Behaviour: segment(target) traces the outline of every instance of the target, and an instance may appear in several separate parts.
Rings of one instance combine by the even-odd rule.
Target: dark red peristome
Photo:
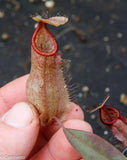
[[[108,106],[105,106],[105,105],[100,109],[100,113],[101,121],[105,124],[110,125],[116,122],[116,121],[119,117],[120,115],[118,110],[112,107]]]
[[[32,41],[31,41],[33,49],[39,54],[45,56],[51,56],[56,54],[58,49],[58,45],[54,37],[48,29],[45,23],[41,22],[40,21],[32,37]],[[41,38],[41,40],[42,42],[41,42],[39,41],[40,44],[43,43],[43,44],[49,42],[49,45],[51,45],[47,47],[53,47],[53,48],[50,52],[46,52],[43,50],[39,50],[35,42],[36,39],[40,40]],[[42,34],[41,32],[41,36],[43,35],[43,42],[42,40],[42,38],[39,37],[38,39],[37,37],[37,33],[38,35],[39,30],[42,30],[43,34]],[[43,26],[45,27],[42,27]]]
[[[113,134],[118,140],[122,142],[123,146],[127,147],[127,118],[124,117],[120,115],[119,111],[116,109],[112,107],[108,106],[103,106],[100,110],[100,116],[103,123],[109,126]]]

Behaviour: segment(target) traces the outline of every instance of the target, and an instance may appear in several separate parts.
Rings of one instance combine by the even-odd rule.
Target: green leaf
[[[63,127],[64,132],[67,138],[72,145],[82,156],[84,158],[87,160],[127,160],[127,158],[118,150],[112,145],[108,142],[102,138],[92,133],[87,132],[78,130],[70,129],[65,128]]]

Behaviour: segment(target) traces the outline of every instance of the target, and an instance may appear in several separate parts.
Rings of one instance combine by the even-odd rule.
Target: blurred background
[[[64,67],[69,69],[70,76],[73,79],[69,83],[70,96],[72,100],[80,105],[84,111],[86,121],[90,122],[95,133],[106,139],[121,150],[123,149],[121,144],[114,138],[109,128],[101,123],[100,119],[99,110],[91,114],[88,111],[101,104],[108,94],[110,94],[110,98],[106,103],[106,104],[116,108],[120,111],[121,115],[126,116],[127,114],[127,84],[127,23],[126,19],[127,13],[127,0],[112,0],[108,1],[102,0],[66,0],[68,1],[60,0],[0,0],[0,87],[1,87],[10,81],[25,74],[29,73],[31,60],[30,61],[31,47],[31,38],[34,31],[36,22],[32,21],[31,15],[40,14],[44,19],[53,16],[66,16],[69,18],[69,22],[63,26],[57,27],[48,26],[58,42],[59,46],[59,52],[62,56],[63,59],[69,59],[64,61]],[[65,74],[65,78],[70,80],[66,73]]]

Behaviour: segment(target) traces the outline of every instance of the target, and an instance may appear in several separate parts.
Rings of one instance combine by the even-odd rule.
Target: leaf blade
[[[67,138],[74,148],[87,160],[127,160],[125,156],[118,150],[105,140],[102,138],[94,134],[82,131],[71,129],[63,128],[65,134]]]

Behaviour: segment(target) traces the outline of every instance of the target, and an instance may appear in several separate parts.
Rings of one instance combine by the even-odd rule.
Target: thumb
[[[31,151],[36,141],[39,131],[39,121],[37,112],[34,107],[30,104],[25,102],[22,102],[15,104],[9,111],[4,114],[0,120],[0,159],[4,160],[5,159],[26,159],[29,154]]]

